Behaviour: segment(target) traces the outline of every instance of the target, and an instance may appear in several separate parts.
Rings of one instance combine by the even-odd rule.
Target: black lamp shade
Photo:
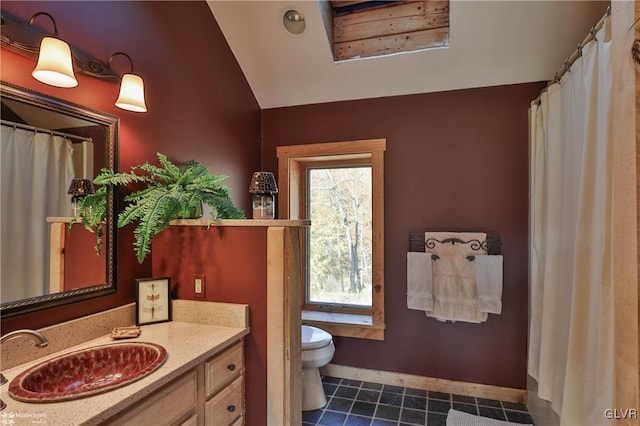
[[[72,181],[67,194],[71,194],[74,197],[83,197],[90,194],[93,194],[95,191],[91,180],[87,179],[75,179],[75,177]]]
[[[251,182],[249,189],[249,193],[263,193],[274,194],[278,192],[276,181],[273,173],[269,172],[260,171],[254,173]]]

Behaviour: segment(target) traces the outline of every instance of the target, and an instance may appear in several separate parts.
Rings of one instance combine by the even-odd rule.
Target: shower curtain
[[[539,398],[548,400],[565,425],[604,424],[606,420],[603,415],[605,409],[615,407],[614,318],[611,245],[612,237],[612,166],[611,109],[612,105],[611,18],[606,17],[602,28],[584,48],[582,54],[558,84],[552,84],[541,96],[539,104],[534,102],[530,109],[530,317],[528,372],[538,383]]]
[[[0,210],[0,259],[0,295],[2,303],[47,294],[49,290],[49,225],[46,221],[47,216],[70,216],[70,196],[66,194],[70,183],[74,176],[71,141],[61,137],[2,125],[0,147],[0,185],[1,189]]]

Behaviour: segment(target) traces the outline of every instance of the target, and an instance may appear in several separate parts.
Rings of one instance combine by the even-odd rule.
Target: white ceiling
[[[222,30],[262,109],[336,101],[421,93],[549,80],[603,15],[609,1],[468,1],[452,0],[450,4],[450,48],[334,63],[317,2],[313,0],[301,1],[237,1],[208,0],[209,7]],[[305,15],[308,27],[299,37],[288,34],[282,25],[282,16],[288,9],[296,9]]]

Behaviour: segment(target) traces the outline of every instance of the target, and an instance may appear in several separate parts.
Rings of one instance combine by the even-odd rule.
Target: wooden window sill
[[[316,326],[326,331],[335,336],[351,337],[375,340],[384,340],[384,332],[385,328],[384,324],[374,324],[372,315],[366,315],[322,312],[312,311],[306,311],[302,310],[302,324]]]

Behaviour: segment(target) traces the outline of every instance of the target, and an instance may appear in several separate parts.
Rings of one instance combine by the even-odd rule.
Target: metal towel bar
[[[492,255],[497,255],[501,254],[501,242],[497,234],[493,232],[486,232],[486,238],[483,242],[477,239],[466,241],[456,238],[447,238],[443,240],[439,240],[434,238],[430,238],[425,241],[425,232],[419,233],[410,233],[409,242],[409,252],[423,252],[427,249],[434,249],[437,243],[443,244],[450,243],[453,245],[458,244],[469,244],[472,250],[486,250],[487,254]],[[471,255],[466,257],[470,261],[475,260],[475,256]],[[439,259],[439,256],[434,254],[432,257],[433,261]],[[473,233],[478,231],[469,231]],[[455,231],[458,232],[466,232],[464,231]]]

